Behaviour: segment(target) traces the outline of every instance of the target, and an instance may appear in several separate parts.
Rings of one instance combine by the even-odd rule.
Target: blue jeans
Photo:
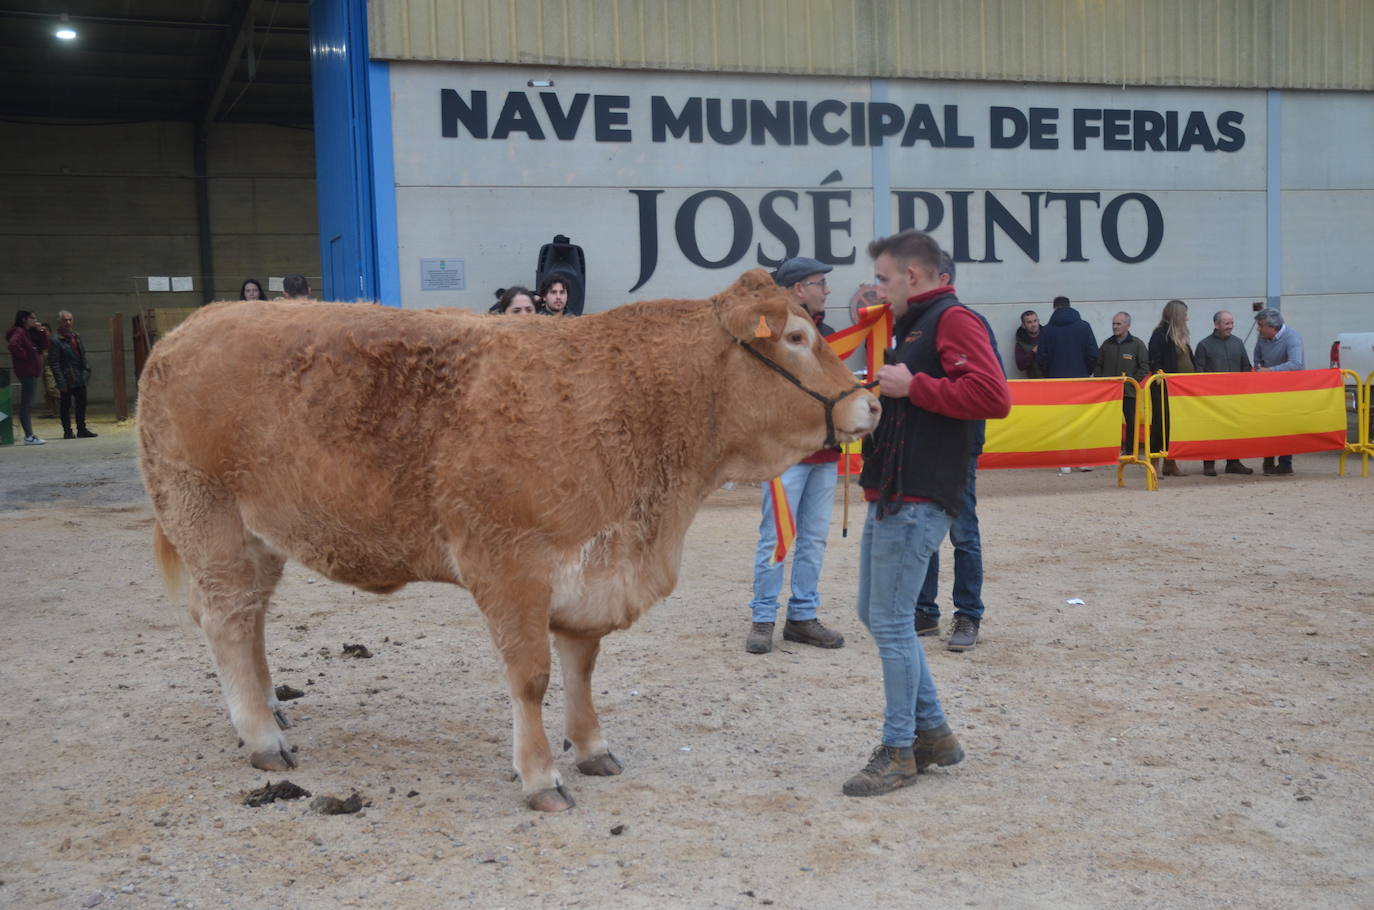
[[[34,399],[38,382],[38,377],[18,377],[21,387],[21,391],[18,414],[23,432],[26,438],[34,435],[31,420],[31,406]]]
[[[858,587],[858,616],[875,640],[882,667],[885,702],[882,744],[903,747],[912,745],[917,730],[933,729],[946,722],[922,647],[917,640],[914,627],[914,606],[932,554],[936,552],[950,527],[951,517],[932,502],[904,503],[896,513],[877,519],[879,503],[870,503],[861,541]]]
[[[970,457],[964,506],[958,518],[954,519],[949,529],[949,537],[954,549],[954,580],[952,598],[956,614],[966,616],[980,623],[985,606],[981,598],[983,571],[980,533],[976,509],[976,483],[977,455]],[[937,620],[940,612],[936,599],[938,590],[940,563],[938,550],[931,556],[925,580],[917,601],[917,610]]]
[[[813,464],[802,463],[787,469],[781,476],[783,488],[795,519],[797,534],[792,553],[791,592],[787,607],[787,619],[791,621],[815,620],[820,601],[818,586],[830,524],[837,478],[835,463]],[[777,542],[771,488],[766,484],[763,489],[761,522],[754,566],[753,597],[750,606],[753,622],[775,623],[785,564],[773,562],[773,552]]]

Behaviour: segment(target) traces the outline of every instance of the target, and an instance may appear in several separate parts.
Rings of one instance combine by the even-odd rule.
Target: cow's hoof
[[[610,752],[586,759],[576,764],[577,769],[583,774],[589,776],[615,776],[621,774],[623,770],[623,766]]]
[[[526,797],[526,802],[529,808],[544,812],[557,812],[573,808],[576,804],[571,795],[563,786],[559,786],[535,792]]]
[[[273,748],[256,751],[250,757],[250,763],[256,768],[267,771],[283,772],[295,768],[297,764],[285,748]]]
[[[282,708],[278,707],[273,709],[273,715],[280,729],[289,729],[292,725],[288,717]]]

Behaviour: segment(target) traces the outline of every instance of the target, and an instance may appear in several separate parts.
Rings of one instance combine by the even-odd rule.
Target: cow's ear
[[[778,338],[787,319],[787,298],[764,269],[753,269],[743,274],[728,288],[716,296],[715,301],[725,328],[736,339],[747,342],[762,338]]]

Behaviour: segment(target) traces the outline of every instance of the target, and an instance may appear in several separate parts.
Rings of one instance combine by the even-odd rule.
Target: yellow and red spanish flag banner
[[[1345,382],[1337,369],[1278,372],[1171,374],[1165,379],[1168,398],[1169,456],[1175,459],[1200,460],[1235,459],[1343,449],[1346,443]]]
[[[883,352],[891,345],[893,324],[890,306],[886,303],[859,308],[858,321],[849,327],[831,334],[825,339],[840,359],[845,360],[867,341],[866,357],[868,376],[872,377],[882,363]],[[774,562],[782,562],[796,537],[795,520],[779,477],[769,482],[774,505],[775,539]],[[860,442],[856,441],[843,447],[842,459],[848,459],[852,473],[858,469]],[[843,460],[838,468],[843,471]]]
[[[770,480],[769,489],[772,496],[775,537],[776,542],[773,557],[775,563],[782,563],[796,536],[795,520],[780,477]]]
[[[1107,465],[1117,465],[1121,444],[1123,383],[1113,379],[1079,380],[1015,380],[1008,382],[1013,407],[1006,418],[987,421],[984,451],[979,460],[979,468],[1020,468]]]
[[[825,338],[840,360],[845,360],[867,341],[866,365],[869,377],[873,377],[882,363],[883,352],[892,345],[893,319],[888,303],[858,308],[858,321],[849,327],[833,333]]]

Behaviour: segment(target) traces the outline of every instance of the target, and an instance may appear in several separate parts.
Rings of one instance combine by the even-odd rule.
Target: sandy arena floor
[[[307,693],[288,705],[300,767],[286,777],[317,795],[361,793],[372,804],[358,815],[319,816],[302,800],[248,809],[242,795],[268,781],[238,750],[200,633],[163,593],[149,554],[151,514],[136,473],[132,430],[97,422],[100,439],[0,450],[0,687],[0,784],[7,821],[0,830],[0,907],[844,907],[1374,907],[1374,478],[1337,477],[1335,456],[1299,456],[1294,478],[1187,476],[1145,493],[1138,469],[1118,491],[1112,473],[990,472],[979,477],[988,610],[978,648],[961,656],[923,638],[946,708],[968,751],[968,760],[885,798],[849,800],[839,790],[877,742],[882,698],[875,647],[852,613],[860,510],[844,540],[837,505],[826,566],[821,617],[849,638],[838,652],[786,644],[765,657],[743,652],[759,492],[751,486],[712,495],[689,534],[679,590],[626,633],[606,638],[596,680],[601,716],[625,775],[587,779],[560,761],[578,807],[555,817],[526,811],[509,776],[510,710],[493,650],[466,591],[418,584],[386,598],[352,591],[290,565],[267,628],[274,679]],[[562,696],[556,681],[546,703],[551,740],[561,740]],[[368,645],[372,660],[343,657],[344,642]]]

